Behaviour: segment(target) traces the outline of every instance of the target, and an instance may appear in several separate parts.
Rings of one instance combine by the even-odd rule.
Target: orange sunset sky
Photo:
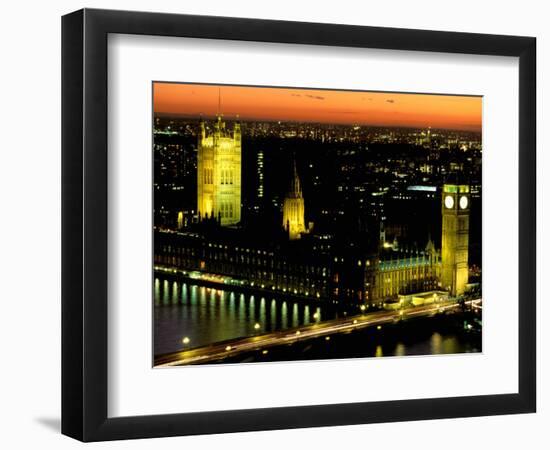
[[[243,120],[293,121],[382,126],[397,126],[421,128],[442,128],[475,131],[481,131],[482,117],[482,98],[471,96],[412,94],[381,92],[277,88],[169,83],[155,82],[153,86],[154,113],[174,114],[192,117],[196,116],[213,117],[219,112],[229,119],[238,116]]]

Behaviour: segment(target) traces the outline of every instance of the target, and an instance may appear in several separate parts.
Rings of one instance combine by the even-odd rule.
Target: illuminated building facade
[[[444,185],[442,194],[443,200],[442,252],[438,251],[431,239],[423,251],[370,248],[333,240],[325,242],[312,233],[304,235],[300,240],[290,238],[287,230],[266,240],[260,237],[255,240],[242,228],[226,229],[214,224],[192,232],[157,231],[155,238],[155,263],[156,267],[175,268],[191,273],[195,272],[206,280],[213,276],[238,285],[280,295],[291,295],[309,300],[322,300],[345,304],[382,306],[385,302],[395,301],[398,296],[443,289],[456,297],[464,293],[468,279],[468,231],[469,209],[468,186]],[[301,214],[303,214],[303,199],[296,172],[294,172],[291,200],[301,200]],[[287,214],[288,224],[292,218]]]
[[[218,116],[212,132],[208,135],[205,124],[202,120],[198,140],[197,165],[197,206],[199,218],[204,219],[213,218],[218,220],[222,226],[234,225],[240,222],[241,218],[241,130],[239,122],[235,122],[232,131],[228,130],[224,121]]]
[[[398,295],[416,292],[424,292],[438,288],[441,269],[441,264],[439,253],[435,250],[433,242],[430,239],[424,252],[412,251],[407,254],[401,254],[380,259],[376,268],[374,285],[370,291],[370,296],[374,302],[392,298],[394,298]]]
[[[237,286],[252,287],[257,290],[280,295],[290,295],[308,300],[332,301],[343,304],[362,304],[379,306],[383,302],[396,299],[398,295],[429,291],[438,288],[441,264],[436,251],[393,258],[381,259],[377,253],[352,251],[337,248],[331,252],[313,250],[306,240],[290,241],[284,237],[269,243],[251,242],[238,230],[230,230],[230,235],[219,232],[205,235],[191,232],[158,232],[156,236],[155,265],[159,267],[176,268],[190,274],[194,272],[198,279],[208,280],[212,277],[230,284],[235,282]]]
[[[287,232],[290,240],[295,240],[300,238],[302,233],[306,232],[305,223],[305,213],[304,200],[301,187],[300,180],[298,175],[295,160],[293,163],[293,173],[290,182],[289,188],[284,200],[283,207],[283,227]]]
[[[252,242],[247,234],[238,229],[213,230],[211,233],[177,232],[160,231],[155,234],[155,266],[182,269],[199,280],[222,279],[229,286],[234,283],[238,287],[252,287],[267,294],[290,295],[316,301],[329,299],[334,290],[333,281],[333,267],[328,255],[314,251],[303,241],[291,241],[283,234],[271,241]]]
[[[463,295],[468,281],[468,251],[469,237],[470,191],[469,186],[465,185],[446,184],[443,186],[442,199],[442,266],[441,281],[443,289],[448,290],[452,296]]]

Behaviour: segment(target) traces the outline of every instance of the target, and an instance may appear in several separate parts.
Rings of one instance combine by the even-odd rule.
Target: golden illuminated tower
[[[197,188],[198,200],[197,205],[198,213],[201,219],[214,218],[224,226],[237,224],[241,218],[241,128],[238,122],[234,123],[233,131],[227,130],[222,118],[218,115],[212,134],[207,136],[204,121],[200,122],[200,133],[198,139],[197,172]]]
[[[463,185],[446,184],[443,186],[442,201],[442,267],[441,277],[442,287],[450,292],[452,296],[463,295],[468,279],[468,252],[469,230],[469,219],[470,209],[469,186]]]
[[[285,197],[283,205],[283,227],[288,233],[290,239],[292,240],[299,239],[305,231],[305,214],[304,201],[295,161],[293,163],[293,174],[290,181],[289,189]]]

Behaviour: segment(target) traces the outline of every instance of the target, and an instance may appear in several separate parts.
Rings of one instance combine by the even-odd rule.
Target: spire
[[[287,198],[302,198],[302,193],[300,181],[297,170],[296,162],[293,158],[293,171],[292,176],[290,181],[289,190],[287,194]]]
[[[435,249],[435,247],[433,242],[431,238],[431,232],[428,237],[428,241],[426,247],[425,246],[425,251],[429,254],[433,253]]]
[[[223,115],[221,111],[221,87],[219,87],[218,90],[218,102],[217,115],[216,126],[217,130],[223,132],[225,128],[225,124],[222,120]]]

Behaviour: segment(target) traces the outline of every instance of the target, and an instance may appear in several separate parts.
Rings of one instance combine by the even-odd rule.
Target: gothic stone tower
[[[450,292],[452,296],[462,295],[465,291],[465,287],[468,281],[468,252],[469,230],[469,219],[470,209],[469,186],[465,185],[458,185],[447,184],[443,185],[442,202],[442,266],[441,279],[442,287]]]
[[[219,115],[214,125],[214,131],[210,136],[206,136],[205,123],[201,121],[198,140],[197,173],[197,190],[198,198],[197,207],[199,215],[202,219],[209,218],[219,219],[222,226],[238,224],[241,218],[241,131],[240,124],[236,121],[232,132],[226,129],[225,123]]]
[[[289,189],[285,197],[283,205],[283,227],[288,233],[291,240],[299,239],[305,231],[305,216],[304,201],[295,161],[293,163],[293,175],[291,178]]]

